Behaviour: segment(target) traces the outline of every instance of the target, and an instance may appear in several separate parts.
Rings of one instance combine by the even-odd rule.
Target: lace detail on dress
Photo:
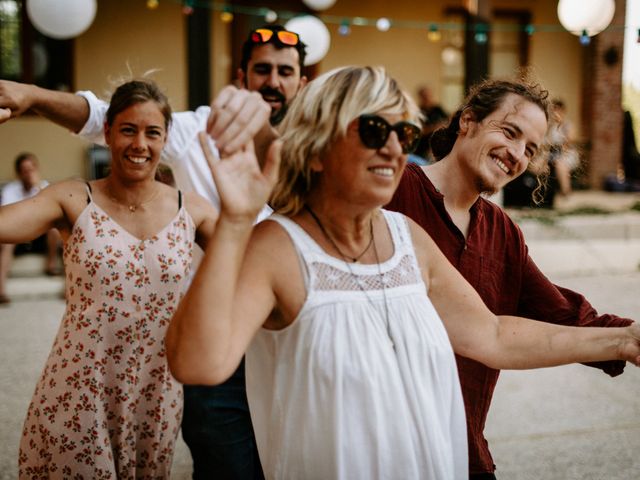
[[[410,255],[404,255],[393,269],[382,272],[382,278],[377,272],[369,274],[360,274],[356,272],[344,271],[326,263],[316,261],[311,263],[310,270],[315,278],[314,289],[321,291],[356,291],[363,290],[367,291],[382,290],[384,281],[384,288],[387,289],[415,284],[421,280],[420,273],[415,266],[415,263]],[[354,264],[352,270],[363,266]]]

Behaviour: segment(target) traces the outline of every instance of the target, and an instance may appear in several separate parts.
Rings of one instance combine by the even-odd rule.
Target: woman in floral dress
[[[167,99],[152,81],[125,82],[113,95],[105,125],[105,139],[111,151],[112,162],[109,177],[90,182],[71,180],[49,186],[32,199],[0,209],[0,242],[17,243],[29,240],[56,226],[64,239],[67,309],[27,413],[19,453],[19,478],[151,479],[168,477],[182,413],[182,389],[168,371],[164,343],[165,331],[189,278],[194,242],[204,245],[214,229],[217,212],[207,201],[193,193],[184,194],[154,179],[162,148],[166,141],[171,114]]]

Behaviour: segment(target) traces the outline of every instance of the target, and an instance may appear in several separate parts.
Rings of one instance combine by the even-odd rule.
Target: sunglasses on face
[[[383,147],[387,142],[389,136],[392,131],[396,132],[400,144],[404,154],[413,152],[416,148],[421,135],[421,129],[417,126],[411,123],[403,121],[391,125],[383,118],[377,115],[371,115],[365,114],[358,117],[359,122],[358,129],[360,138],[362,142],[367,148],[378,149]]]
[[[296,33],[284,30],[275,31],[264,28],[258,29],[251,31],[250,38],[253,43],[263,44],[271,41],[273,36],[275,35],[278,42],[284,45],[291,46],[296,46],[300,42],[299,35]]]

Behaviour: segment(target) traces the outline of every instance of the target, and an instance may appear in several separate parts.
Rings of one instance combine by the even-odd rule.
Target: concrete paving
[[[575,479],[624,480],[640,478],[640,386],[640,370],[629,365],[622,376],[613,379],[591,368],[575,365],[534,371],[503,372],[488,419],[487,432],[501,480],[528,480],[532,479],[569,480]],[[599,310],[640,319],[640,274],[638,268],[640,249],[635,243],[639,238],[640,215],[624,213],[581,221],[576,217],[553,224],[538,220],[520,220],[534,259],[555,282],[585,294]],[[64,304],[60,297],[63,286],[61,277],[50,278],[39,275],[41,260],[27,257],[15,265],[21,276],[10,280],[8,292],[13,299],[11,304],[0,308],[0,321],[3,333],[0,342],[0,480],[14,480],[17,475],[17,452],[23,420],[36,382],[47,356],[64,310]],[[180,439],[174,460],[172,479],[185,480],[190,478],[191,462],[187,448]],[[616,197],[622,211],[637,200],[633,196]],[[621,245],[629,247],[621,261],[616,260]],[[582,267],[593,258],[600,259],[587,269]],[[579,258],[567,252],[581,251]],[[615,229],[617,235],[607,235]]]

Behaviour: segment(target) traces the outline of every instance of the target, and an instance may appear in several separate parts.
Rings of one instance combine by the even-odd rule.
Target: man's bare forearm
[[[45,89],[34,85],[8,81],[0,80],[0,107],[5,113],[10,111],[10,118],[15,118],[28,111],[34,112],[75,133],[79,132],[85,124],[89,116],[89,105],[83,97],[71,93]],[[1,121],[9,119],[3,117]]]

